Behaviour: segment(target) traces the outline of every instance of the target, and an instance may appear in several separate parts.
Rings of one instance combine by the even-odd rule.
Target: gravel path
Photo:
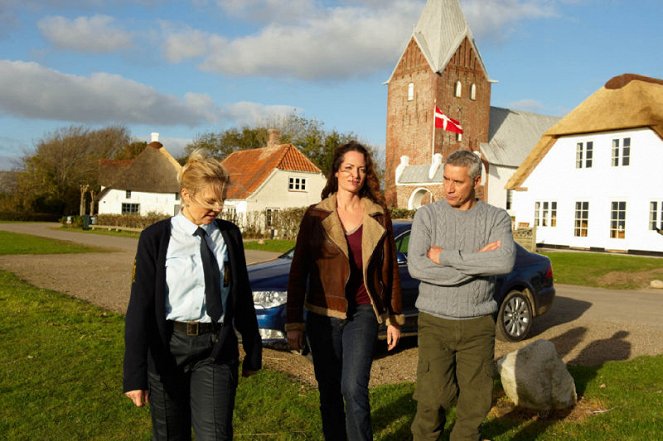
[[[557,285],[558,294],[552,308],[546,315],[535,320],[532,336],[526,341],[518,343],[497,342],[496,358],[540,338],[552,341],[565,362],[572,364],[598,365],[610,360],[623,360],[642,355],[663,354],[663,290],[615,291]],[[124,313],[128,301],[131,270],[137,239],[74,232],[59,229],[58,224],[40,223],[0,223],[1,230],[61,239],[104,248],[104,252],[79,254],[0,256],[0,268],[13,272],[32,285],[69,294],[113,311]],[[411,382],[415,379],[417,355],[416,339],[403,339],[396,352],[388,356],[378,355],[373,366],[371,384]],[[314,384],[311,363],[304,357],[284,351],[264,350],[265,366],[285,371],[306,383]],[[248,263],[271,259],[278,254],[248,250],[246,254]]]

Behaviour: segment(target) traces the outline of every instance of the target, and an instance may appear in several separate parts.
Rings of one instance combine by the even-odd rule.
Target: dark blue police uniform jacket
[[[176,364],[168,346],[173,326],[167,321],[165,308],[166,300],[166,257],[171,231],[171,219],[166,219],[155,223],[144,230],[139,238],[130,298],[125,320],[125,350],[123,391],[148,390],[147,370],[162,375],[176,372]],[[236,225],[230,222],[216,219],[216,223],[227,246],[231,277],[229,294],[225,308],[224,325],[218,330],[218,341],[210,354],[214,362],[220,364],[234,361],[239,359],[238,340],[235,329],[241,334],[243,347],[246,353],[242,369],[254,371],[261,369],[262,346],[247,271],[241,233]]]

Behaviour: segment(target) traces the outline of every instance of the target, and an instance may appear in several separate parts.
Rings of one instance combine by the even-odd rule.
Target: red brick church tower
[[[428,0],[411,37],[388,81],[386,152],[386,196],[388,205],[404,208],[414,208],[442,197],[442,164],[448,155],[458,149],[469,149],[479,154],[480,143],[488,143],[491,84],[470,30],[457,0]],[[434,110],[436,106],[447,116],[459,121],[463,130],[462,135],[434,127]],[[481,198],[485,190],[482,186],[478,192]]]

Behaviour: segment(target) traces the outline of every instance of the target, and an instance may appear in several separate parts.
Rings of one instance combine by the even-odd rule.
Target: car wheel
[[[520,291],[513,290],[506,295],[500,307],[497,318],[497,334],[498,338],[505,341],[514,342],[520,341],[526,338],[530,331],[532,325],[533,311],[530,301],[526,295]]]

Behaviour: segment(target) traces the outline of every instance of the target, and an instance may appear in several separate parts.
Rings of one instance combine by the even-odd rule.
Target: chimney
[[[267,146],[269,147],[273,147],[280,144],[280,131],[277,129],[268,129],[268,142]]]
[[[150,143],[155,142],[159,142],[159,133],[157,132],[152,132],[151,134]]]

